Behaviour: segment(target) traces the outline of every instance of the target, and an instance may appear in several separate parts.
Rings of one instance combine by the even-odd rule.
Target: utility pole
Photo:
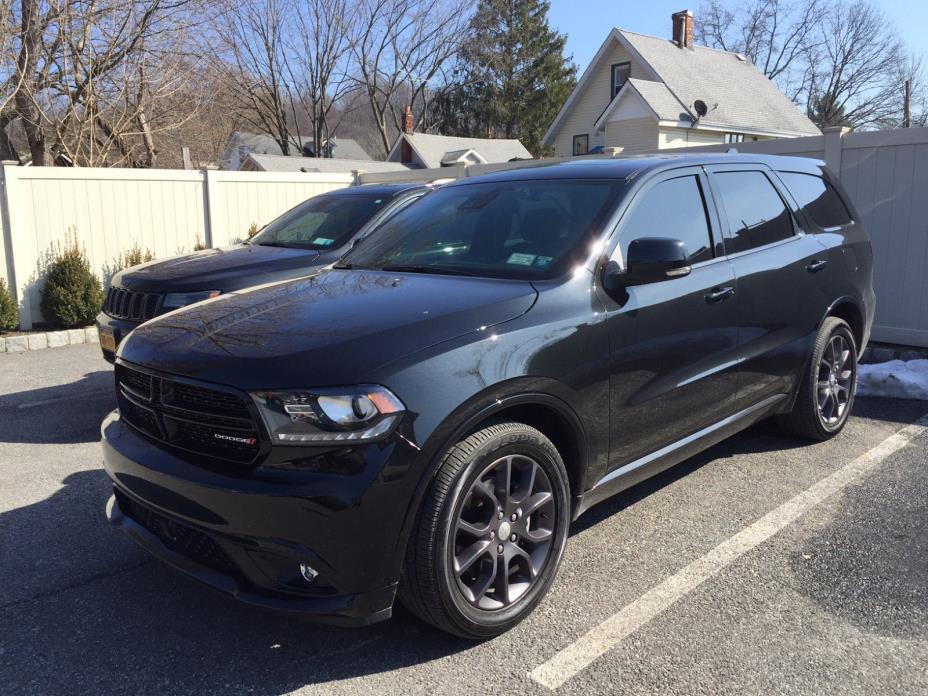
[[[911,92],[911,87],[910,80],[906,80],[904,87],[904,110],[902,128],[910,128],[911,124],[911,108],[910,104]]]

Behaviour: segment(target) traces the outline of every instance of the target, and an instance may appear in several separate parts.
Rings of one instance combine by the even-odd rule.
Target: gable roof
[[[633,78],[629,78],[604,111],[594,125],[597,129],[602,127],[621,101],[628,98],[633,94],[640,98],[659,121],[677,121],[690,118],[688,110],[664,83]]]
[[[340,159],[369,160],[373,159],[356,140],[350,138],[332,137],[329,142],[332,146],[332,157]]]
[[[471,149],[487,163],[507,162],[513,159],[531,159],[532,155],[518,139],[491,139],[449,136],[419,133],[400,133],[388,157],[389,162],[397,153],[399,143],[405,138],[426,168],[438,168],[449,155],[461,156]]]
[[[673,41],[617,29],[613,29],[581,78],[577,86],[544,136],[544,143],[550,144],[561,123],[612,43],[617,41],[636,59],[653,81],[664,85],[664,90],[645,80],[635,80],[634,87],[658,115],[659,120],[696,122],[696,115],[692,106],[697,98],[709,105],[710,112],[698,122],[700,126],[760,132],[788,136],[817,135],[821,132],[775,85],[748,60],[738,54],[700,46],[681,48]],[[618,102],[621,92],[611,102],[597,123],[601,122]],[[679,106],[688,119],[680,119],[680,112],[664,119],[661,114],[670,114]]]
[[[280,146],[274,138],[266,134],[235,131],[231,136],[226,146],[227,151],[231,148],[244,148],[249,154],[283,156]],[[333,146],[333,157],[344,159],[371,160],[370,155],[353,138],[334,138],[330,139]],[[291,144],[289,157],[303,157],[303,147],[312,147],[312,140],[303,140],[302,148],[295,143]]]
[[[250,161],[253,167],[259,171],[276,172],[350,173],[354,171],[377,172],[399,171],[408,170],[407,166],[399,163],[337,158],[325,158],[287,157],[280,155],[266,155],[250,153],[244,161]]]

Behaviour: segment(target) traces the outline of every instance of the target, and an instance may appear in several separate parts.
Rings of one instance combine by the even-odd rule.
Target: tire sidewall
[[[850,416],[855,399],[858,377],[857,346],[853,333],[847,323],[841,320],[834,320],[825,326],[815,351],[810,369],[810,392],[807,397],[811,399],[815,416],[816,424],[824,436],[829,437],[836,435],[844,428]],[[828,425],[824,420],[818,408],[818,373],[820,362],[831,339],[837,335],[841,335],[849,344],[851,348],[849,359],[851,363],[852,375],[847,405],[844,412],[838,422],[833,425]]]
[[[442,603],[449,615],[462,630],[471,635],[491,637],[507,630],[518,623],[530,613],[546,594],[556,575],[566,541],[570,518],[567,476],[561,458],[551,443],[534,429],[527,427],[495,436],[479,447],[459,473],[454,486],[444,505],[437,530],[439,556],[436,560],[439,576],[438,585]],[[508,454],[521,454],[531,457],[542,467],[549,478],[554,496],[557,522],[551,548],[540,577],[529,591],[511,606],[491,611],[478,609],[469,603],[460,592],[453,568],[453,532],[456,520],[470,487],[492,462]]]

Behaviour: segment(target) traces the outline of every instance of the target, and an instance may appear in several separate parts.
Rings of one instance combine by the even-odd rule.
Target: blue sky
[[[551,0],[550,23],[560,31],[568,34],[567,53],[573,53],[574,59],[582,71],[600,46],[610,28],[614,26],[647,34],[670,37],[671,13],[684,9],[698,10],[699,1],[684,0],[586,0]],[[878,4],[896,24],[910,49],[928,55],[928,0],[877,0]],[[736,5],[736,0],[729,0],[729,4]]]

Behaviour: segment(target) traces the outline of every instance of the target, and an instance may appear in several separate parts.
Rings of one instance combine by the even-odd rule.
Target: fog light
[[[314,582],[317,578],[319,574],[316,570],[307,564],[301,563],[300,566],[300,571],[303,579],[310,583]]]

